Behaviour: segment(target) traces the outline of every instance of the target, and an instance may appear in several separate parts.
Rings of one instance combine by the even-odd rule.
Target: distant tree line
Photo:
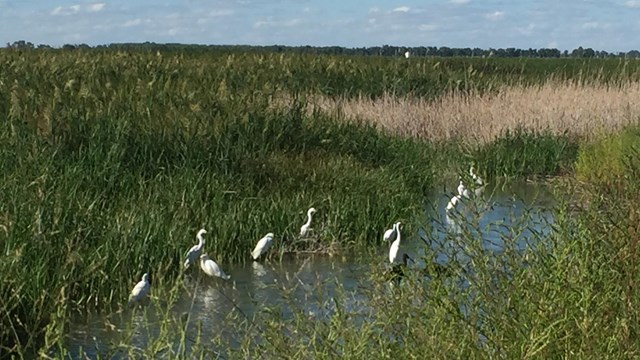
[[[588,48],[579,47],[570,51],[566,50],[562,51],[555,48],[526,49],[512,48],[483,49],[479,48],[458,48],[427,46],[414,47],[394,46],[388,45],[368,47],[350,48],[335,46],[320,47],[316,46],[290,46],[276,45],[264,46],[242,45],[208,45],[169,43],[161,44],[150,42],[142,43],[114,43],[107,45],[100,45],[93,47],[86,44],[66,44],[61,48],[65,50],[92,49],[134,50],[181,52],[233,51],[242,52],[296,53],[311,54],[350,55],[377,56],[401,56],[407,51],[413,56],[462,57],[489,57],[512,58],[520,57],[535,58],[611,58],[615,57],[632,58],[640,58],[640,51],[634,50],[623,52],[610,52]],[[34,49],[53,49],[53,47],[43,44],[37,45],[21,40],[6,44],[7,49],[23,50]]]

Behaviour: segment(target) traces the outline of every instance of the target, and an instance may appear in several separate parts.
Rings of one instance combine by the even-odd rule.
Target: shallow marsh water
[[[369,310],[366,297],[361,290],[367,287],[374,266],[388,267],[388,247],[380,246],[378,260],[360,258],[352,262],[324,256],[309,256],[285,259],[281,262],[251,262],[224,267],[233,280],[228,282],[204,277],[194,268],[185,279],[183,293],[177,303],[168,310],[154,304],[146,309],[108,315],[95,314],[78,316],[72,323],[68,337],[67,348],[73,358],[100,356],[118,357],[117,345],[124,342],[144,349],[162,330],[162,318],[168,314],[175,318],[176,334],[186,325],[186,349],[179,349],[180,344],[175,345],[174,351],[189,353],[189,347],[201,339],[211,339],[221,334],[229,348],[239,347],[241,327],[223,325],[232,322],[238,323],[250,319],[266,308],[277,308],[283,318],[291,317],[292,309],[301,310],[310,318],[328,317],[335,308],[334,297],[339,290],[341,307],[352,313],[366,314]],[[461,202],[459,210],[448,219],[444,210],[458,183],[434,191],[433,198],[426,202],[423,227],[413,234],[403,234],[403,249],[416,260],[415,267],[424,267],[429,258],[440,264],[468,260],[468,253],[456,250],[451,239],[467,231],[479,240],[480,249],[498,254],[509,248],[518,251],[524,250],[549,231],[552,218],[553,197],[545,186],[527,182],[512,182],[486,189],[480,197]],[[465,221],[477,224],[473,229],[457,225]],[[225,351],[212,344],[212,349]],[[476,211],[480,216],[471,215]]]

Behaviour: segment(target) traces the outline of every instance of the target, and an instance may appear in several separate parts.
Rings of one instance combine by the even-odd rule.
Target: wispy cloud
[[[410,8],[406,6],[402,6],[393,9],[392,12],[403,12],[405,13],[410,11]]]
[[[80,9],[80,5],[72,5],[67,7],[59,6],[57,7],[52,10],[51,15],[57,16],[58,15],[72,15],[78,13]]]
[[[82,11],[94,13],[92,12],[100,12],[105,8],[106,4],[104,3],[94,3],[92,4],[83,5],[77,4],[68,6],[64,7],[65,6],[59,6],[53,9],[49,14],[56,16],[72,15],[80,13]]]
[[[496,21],[502,19],[504,16],[506,14],[502,11],[494,11],[494,12],[486,14],[485,17],[490,20],[492,21]]]
[[[90,12],[98,12],[103,10],[105,6],[105,3],[95,3],[93,4],[89,4],[87,10]]]
[[[601,23],[597,21],[589,21],[591,22],[587,22],[583,23],[581,27],[584,29],[590,30],[595,29],[603,29],[608,27],[609,25],[605,23]]]
[[[433,31],[437,29],[438,27],[437,25],[431,24],[422,24],[418,26],[418,29],[421,31]]]
[[[254,23],[253,28],[258,29],[258,28],[281,27],[292,27],[297,25],[301,23],[301,19],[290,19],[288,20],[261,20]]]
[[[142,19],[138,18],[135,19],[126,21],[126,22],[121,25],[124,27],[132,27],[140,25],[142,23]]]
[[[234,11],[230,9],[215,9],[210,12],[209,11],[209,16],[212,17],[218,17],[229,16],[234,14]]]
[[[625,6],[631,8],[640,8],[640,1],[636,0],[630,0],[625,2]]]
[[[526,27],[519,26],[515,28],[518,32],[524,35],[531,35],[536,27],[537,26],[533,23],[529,23]]]
[[[471,2],[471,0],[449,0],[450,3],[457,4],[466,4]]]

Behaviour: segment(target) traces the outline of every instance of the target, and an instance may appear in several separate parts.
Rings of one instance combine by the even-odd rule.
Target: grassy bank
[[[311,248],[344,252],[363,249],[368,244],[381,244],[381,230],[397,219],[406,219],[409,228],[420,224],[416,217],[430,188],[445,176],[464,171],[475,161],[484,176],[553,175],[572,167],[581,137],[550,132],[500,132],[480,146],[470,138],[442,139],[383,131],[380,125],[339,111],[317,109],[309,112],[314,95],[355,99],[364,95],[374,99],[393,93],[434,99],[453,90],[487,94],[503,85],[547,83],[549,78],[619,84],[637,79],[635,63],[566,60],[535,62],[471,59],[431,59],[401,63],[394,59],[265,55],[168,56],[140,53],[36,51],[0,53],[0,160],[4,172],[0,189],[0,273],[0,336],[6,352],[59,344],[71,309],[107,309],[125,301],[132,283],[144,272],[150,272],[156,289],[175,289],[185,250],[195,243],[194,234],[201,226],[208,229],[206,250],[222,264],[247,260],[255,241],[268,232],[276,233],[276,241],[288,250]],[[310,205],[318,209],[315,243],[295,243],[296,235]],[[281,93],[291,99],[282,104]]]

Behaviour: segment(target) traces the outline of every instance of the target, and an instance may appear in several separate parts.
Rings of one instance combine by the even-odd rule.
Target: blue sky
[[[56,46],[85,43],[95,45],[116,42],[170,42],[206,44],[299,45],[360,47],[381,45],[516,48],[531,48],[553,47],[570,50],[580,46],[609,51],[626,51],[640,48],[640,0],[541,0],[537,1],[499,0],[431,0],[425,1],[325,0],[321,1],[289,0],[145,0],[138,1],[104,0],[40,1],[32,0],[0,0],[0,44],[21,40]]]

